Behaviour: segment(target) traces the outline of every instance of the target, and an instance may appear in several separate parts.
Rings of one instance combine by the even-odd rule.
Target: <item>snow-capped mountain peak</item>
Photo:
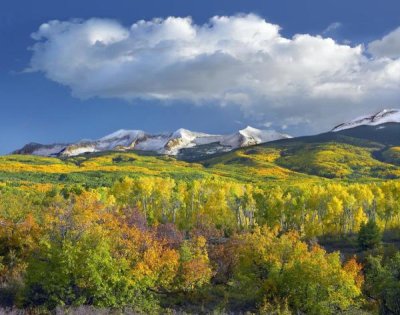
[[[291,136],[284,134],[279,133],[274,130],[262,130],[248,126],[247,127],[239,131],[239,133],[248,138],[252,138],[256,139],[259,143],[271,141],[276,140],[276,138],[287,138],[291,138]]]
[[[190,139],[192,140],[198,137],[205,136],[210,136],[207,134],[198,132],[194,132],[187,129],[181,128],[172,133],[171,138],[177,138]]]
[[[336,132],[347,129],[354,128],[359,126],[364,125],[374,126],[386,123],[400,123],[400,109],[384,109],[376,113],[363,116],[361,116],[348,122],[340,124],[332,129],[332,132]]]
[[[29,154],[51,156],[74,156],[85,153],[107,151],[112,150],[123,151],[130,150],[153,151],[159,154],[174,155],[179,155],[181,150],[201,146],[207,145],[212,147],[212,149],[206,150],[207,154],[229,151],[236,148],[253,145],[290,137],[287,135],[281,134],[272,130],[260,130],[249,126],[233,134],[227,135],[216,135],[190,131],[190,130],[181,128],[170,134],[149,134],[141,130],[126,130],[122,129],[105,136],[97,140],[82,140],[78,142],[70,144],[45,145],[35,144],[28,145],[21,149],[13,152],[17,154]]]
[[[121,129],[117,131],[103,137],[98,140],[101,141],[107,141],[115,139],[128,138],[132,139],[140,137],[145,135],[144,131],[140,130],[129,130]]]
[[[239,134],[240,133],[245,136],[246,136],[259,133],[259,132],[263,130],[259,130],[259,129],[249,126],[246,127],[246,128],[239,130]]]
[[[236,147],[234,148],[240,147],[249,146],[281,139],[292,138],[288,135],[279,133],[273,130],[262,130],[249,126],[245,128],[240,130],[236,133],[226,137],[223,139],[222,143],[229,146]]]

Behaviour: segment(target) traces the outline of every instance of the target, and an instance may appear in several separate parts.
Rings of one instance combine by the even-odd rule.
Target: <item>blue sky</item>
[[[400,38],[395,32],[388,41],[381,40],[400,26],[400,4],[398,0],[374,1],[370,0],[254,1],[250,0],[202,1],[175,0],[143,1],[127,0],[107,1],[1,0],[0,5],[0,154],[5,154],[29,142],[51,143],[76,141],[82,138],[97,138],[118,129],[141,129],[151,132],[171,131],[180,127],[212,133],[228,133],[249,125],[272,128],[294,134],[305,134],[320,131],[354,115],[379,109],[384,105],[395,107],[399,99],[396,87],[400,87],[396,72],[400,53],[391,43]],[[118,67],[109,70],[119,78],[127,76],[114,84],[112,77],[104,78],[97,77],[110,55],[99,61],[100,69],[90,73],[101,83],[90,81],[78,82],[93,65],[87,63],[81,68],[68,75],[68,58],[77,58],[75,53],[62,60],[52,43],[58,41],[57,50],[72,46],[55,29],[50,35],[44,31],[38,31],[41,24],[54,20],[67,22],[66,31],[79,37],[88,27],[101,28],[109,27],[116,32],[128,32],[131,25],[141,20],[172,17],[192,17],[192,21],[184,23],[194,29],[205,29],[204,36],[185,42],[188,46],[203,42],[205,51],[196,52],[196,69],[212,69],[204,74],[211,76],[210,82],[199,81],[191,64],[175,60],[170,55],[181,45],[180,38],[162,54],[168,61],[169,73],[152,64],[167,62],[156,58],[153,47],[145,46],[146,52],[132,69],[155,72],[158,78],[143,76],[143,81]],[[305,61],[298,51],[312,49],[313,59],[328,61],[333,56],[332,65],[338,70],[322,79],[330,85],[314,81],[316,70],[319,78],[326,75],[326,71],[311,69],[307,62],[299,66],[295,62],[283,70],[280,56],[274,56],[261,75],[253,73],[258,66],[243,65],[243,56],[256,56],[259,48],[248,48],[246,36],[259,35],[245,30],[238,45],[236,35],[217,32],[218,21],[210,22],[213,16],[227,16],[228,29],[232,29],[239,13],[239,21],[244,28],[255,23],[274,33],[273,24],[280,27],[278,41],[292,40],[288,49],[272,45],[260,48],[279,50],[291,60]],[[241,62],[239,70],[257,81],[243,87],[236,80],[227,93],[227,85],[213,87],[236,73],[238,60]],[[156,37],[151,24],[150,30],[141,30],[126,39],[123,47],[108,49],[104,54],[126,54],[129,47],[140,34]],[[216,36],[232,42],[230,50],[221,57],[220,46],[211,48],[206,45],[209,39]],[[306,67],[305,78],[311,83],[298,89],[294,78],[301,67]],[[277,88],[272,95],[273,83],[280,87],[284,84],[296,87],[290,95]],[[292,39],[295,34],[307,34],[312,40],[303,44]],[[155,86],[151,91],[139,88],[143,82],[154,82]],[[318,42],[317,36],[333,38],[334,42]],[[375,71],[367,83],[359,78]],[[33,50],[28,48],[43,41],[45,46]],[[213,83],[215,65],[222,67]],[[283,72],[289,79],[273,82],[271,78],[281,78]],[[213,30],[207,31],[203,23],[214,24]],[[350,81],[342,78],[349,73],[355,76]],[[30,38],[33,32],[39,33],[36,39]],[[231,53],[237,60],[225,59]],[[178,72],[182,75],[177,79],[172,75]],[[297,96],[302,91],[310,97]],[[167,36],[176,36],[168,29]],[[94,51],[84,51],[86,57]],[[54,59],[60,65],[53,68]],[[152,56],[153,60],[145,60],[146,56]],[[356,50],[360,43],[362,52]],[[373,82],[378,76],[379,84]],[[50,29],[59,26],[51,24]]]

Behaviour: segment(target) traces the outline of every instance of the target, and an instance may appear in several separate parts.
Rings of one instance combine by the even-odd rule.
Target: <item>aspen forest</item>
[[[398,299],[400,292],[396,278],[400,265],[400,253],[397,249],[400,230],[400,183],[393,181],[370,183],[330,183],[287,185],[283,184],[266,187],[213,178],[189,181],[158,177],[129,178],[124,176],[109,187],[86,188],[81,185],[57,186],[46,184],[14,187],[4,184],[0,191],[0,303],[4,308],[16,306],[39,311],[88,305],[98,308],[127,309],[140,313],[229,311],[233,309],[278,314],[353,314],[357,311],[380,311],[385,314],[399,311]]]

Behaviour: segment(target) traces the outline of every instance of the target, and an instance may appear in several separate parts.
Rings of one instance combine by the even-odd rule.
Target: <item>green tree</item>
[[[256,228],[254,232],[241,235],[235,241],[238,245],[236,252],[238,256],[232,281],[233,298],[237,304],[241,301],[240,307],[252,305],[268,313],[279,309],[283,310],[287,307],[296,314],[336,314],[357,305],[357,301],[361,294],[361,287],[363,280],[360,274],[361,266],[352,259],[343,266],[338,253],[327,254],[322,248],[315,246],[311,248],[305,243],[300,240],[298,234],[289,232],[280,236],[275,232],[264,227]]]
[[[113,258],[111,254],[109,244],[105,241],[96,237],[86,237],[76,242],[69,240],[64,240],[59,244],[52,242],[43,245],[40,250],[30,263],[27,270],[26,279],[25,304],[34,306],[43,305],[49,308],[53,308],[59,305],[73,306],[82,305],[92,305],[102,307],[117,307],[130,304],[134,301],[136,290],[130,286],[130,282],[126,275],[128,274],[128,266],[124,261]]]
[[[368,259],[368,265],[366,269],[366,279],[365,290],[368,296],[377,301],[378,301],[380,314],[400,314],[400,280],[399,282],[400,274],[400,252],[397,252],[396,255],[385,263],[383,258],[381,256],[375,257],[370,256]]]
[[[376,248],[381,242],[382,238],[382,234],[378,226],[374,220],[369,220],[366,224],[362,224],[360,230],[358,234],[358,243],[359,247],[363,250],[366,250]]]

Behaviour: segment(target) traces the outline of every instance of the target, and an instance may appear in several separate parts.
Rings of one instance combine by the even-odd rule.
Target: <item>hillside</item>
[[[400,178],[400,151],[399,147],[400,141],[400,124],[394,123],[387,123],[379,126],[360,126],[338,132],[332,132],[311,136],[280,140],[248,148],[239,149],[233,152],[210,159],[203,162],[207,165],[215,167],[221,167],[221,165],[232,164],[247,166],[259,167],[266,162],[283,169],[303,174],[312,175],[325,178],[355,180],[388,179]]]
[[[182,161],[172,157],[144,155],[137,152],[105,152],[82,155],[77,157],[63,159],[52,157],[45,157],[18,155],[13,155],[0,157],[0,181],[17,184],[26,183],[55,183],[68,184],[77,183],[95,187],[96,186],[110,185],[117,179],[125,176],[134,177],[150,176],[169,177],[176,179],[192,179],[207,178],[212,176],[222,178],[231,179],[242,182],[256,182],[261,183],[267,180],[281,180],[314,179],[310,176],[288,170],[267,160],[271,158],[267,154],[264,161],[260,158],[247,164],[243,159],[233,158],[220,165],[209,166],[207,161],[200,163]],[[236,152],[226,158],[240,156]]]

